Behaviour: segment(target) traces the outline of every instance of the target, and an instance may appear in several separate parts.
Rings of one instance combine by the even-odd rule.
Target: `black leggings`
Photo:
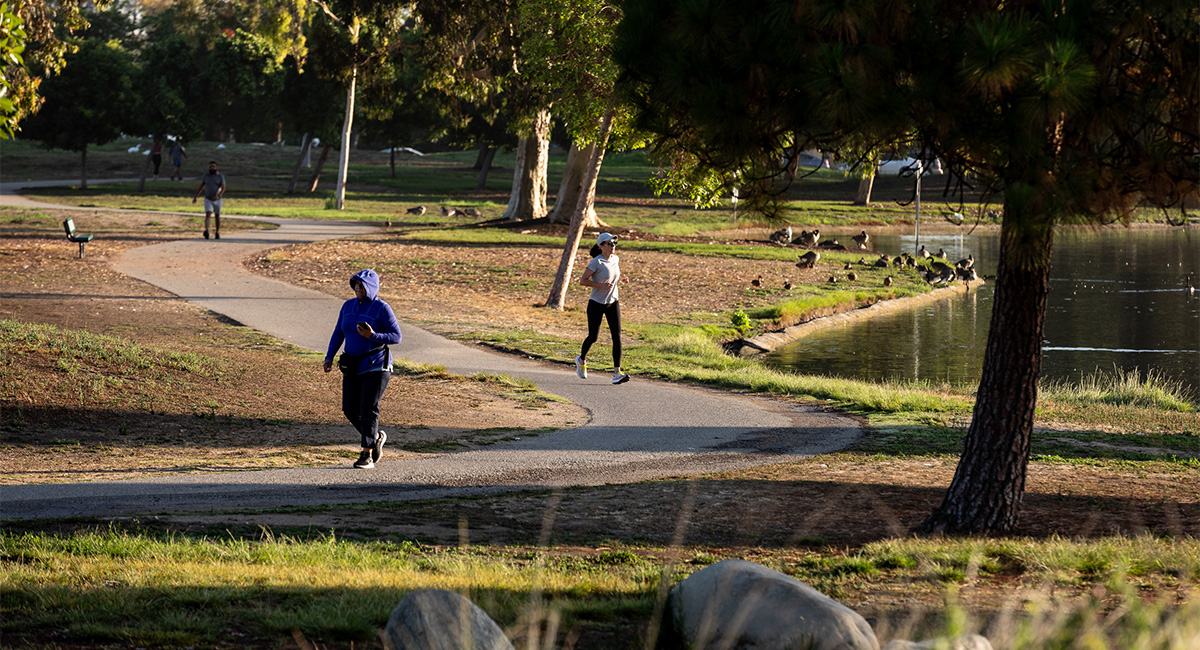
[[[378,429],[380,402],[390,380],[391,373],[387,371],[374,371],[361,374],[346,373],[343,377],[342,409],[345,416],[360,434],[361,446],[366,449],[375,446]]]
[[[582,345],[581,358],[586,359],[591,346],[597,341],[602,317],[607,319],[612,341],[612,352],[614,367],[619,370],[621,363],[622,351],[620,313],[619,300],[607,305],[590,299],[587,306],[588,334]]]

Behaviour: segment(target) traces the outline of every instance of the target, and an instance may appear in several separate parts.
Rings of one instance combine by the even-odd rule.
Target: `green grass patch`
[[[323,644],[372,643],[394,606],[412,589],[449,589],[466,595],[509,631],[544,625],[550,618],[562,622],[562,632],[615,625],[618,639],[636,640],[636,630],[652,621],[660,582],[670,586],[714,562],[752,552],[758,563],[780,570],[835,597],[859,599],[870,593],[911,590],[921,584],[943,585],[950,608],[940,623],[943,631],[975,631],[954,594],[969,584],[1055,585],[1065,593],[1092,594],[1082,600],[1048,598],[1049,592],[1030,591],[1030,609],[1015,614],[1017,634],[1072,638],[1093,633],[1127,643],[1100,647],[1163,648],[1187,647],[1143,642],[1152,638],[1200,639],[1200,618],[1196,600],[1146,599],[1137,593],[1146,588],[1170,590],[1200,580],[1200,546],[1195,539],[1122,537],[1083,541],[1063,539],[892,539],[868,544],[857,551],[683,548],[620,546],[580,555],[570,549],[491,546],[427,547],[401,539],[354,541],[327,534],[300,538],[261,531],[247,538],[230,535],[215,538],[129,532],[112,526],[106,530],[65,533],[5,533],[0,536],[0,585],[5,593],[0,629],[9,645],[39,645],[49,640],[44,631],[54,630],[57,643],[88,645],[111,643],[146,646],[220,646],[235,633],[246,645],[278,645],[299,631],[310,641]],[[1061,647],[1027,639],[1008,647],[1023,649]],[[675,563],[668,559],[682,554],[686,561]]]

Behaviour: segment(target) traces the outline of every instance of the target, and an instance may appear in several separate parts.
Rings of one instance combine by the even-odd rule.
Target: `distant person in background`
[[[369,470],[380,457],[387,438],[386,433],[378,428],[380,402],[389,382],[393,367],[389,344],[398,344],[402,337],[394,312],[386,302],[378,298],[380,278],[373,270],[365,269],[352,276],[349,281],[356,297],[345,302],[341,308],[323,364],[324,373],[330,372],[334,364],[334,356],[344,344],[344,353],[338,361],[338,367],[343,372],[342,405],[343,413],[360,434],[361,453],[353,467]]]
[[[163,145],[162,141],[156,140],[150,154],[154,169],[153,174],[153,180],[158,181],[162,161]]]
[[[204,239],[209,239],[210,235],[209,226],[210,220],[215,214],[215,238],[220,240],[220,217],[222,205],[222,198],[226,188],[224,176],[218,170],[216,161],[210,161],[208,172],[201,177],[201,181],[193,198],[193,204],[203,191],[204,195],[205,223],[203,234]]]
[[[183,160],[187,155],[181,139],[177,139],[171,148],[169,154],[172,160],[173,166],[173,171],[171,176],[171,180],[175,180],[177,176],[179,180],[183,180],[181,168]]]
[[[615,253],[618,236],[601,232],[590,252],[592,259],[586,267],[579,283],[584,286],[593,288],[587,307],[588,333],[582,344],[581,353],[575,359],[577,374],[582,380],[587,378],[586,358],[591,347],[597,340],[602,319],[607,319],[611,335],[614,370],[612,384],[617,385],[629,381],[629,375],[621,372],[622,347],[621,336],[620,309],[618,297],[618,285],[620,278],[619,258]]]

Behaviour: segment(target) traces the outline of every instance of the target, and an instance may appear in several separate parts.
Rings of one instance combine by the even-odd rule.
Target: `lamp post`
[[[914,253],[918,252],[920,248],[919,233],[920,211],[921,179],[923,172],[923,166],[922,161],[918,159],[914,164],[916,181],[915,182],[915,234]]]

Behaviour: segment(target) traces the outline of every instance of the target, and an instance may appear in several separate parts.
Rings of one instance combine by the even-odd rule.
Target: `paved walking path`
[[[403,322],[401,313],[403,340],[393,353],[421,362],[442,364],[453,374],[500,373],[532,380],[544,391],[568,398],[588,409],[592,419],[580,427],[496,445],[484,449],[389,462],[387,451],[374,470],[355,470],[349,465],[217,474],[196,474],[125,481],[0,487],[0,518],[32,518],[213,510],[433,498],[456,495],[493,493],[514,488],[596,485],[696,474],[794,460],[800,456],[833,451],[852,443],[862,432],[853,420],[823,411],[764,399],[634,377],[629,383],[613,387],[608,373],[595,373],[586,380],[577,379],[573,367],[503,355],[454,342]],[[363,224],[266,219],[280,226],[276,230],[231,233],[221,240],[189,239],[131,249],[112,262],[114,268],[247,325],[307,349],[325,351],[342,299],[248,273],[239,262],[258,251],[283,245],[353,236],[375,230]],[[356,434],[346,425],[347,445],[354,443]],[[400,394],[387,394],[384,399],[404,399]],[[0,195],[0,205],[13,197]]]

